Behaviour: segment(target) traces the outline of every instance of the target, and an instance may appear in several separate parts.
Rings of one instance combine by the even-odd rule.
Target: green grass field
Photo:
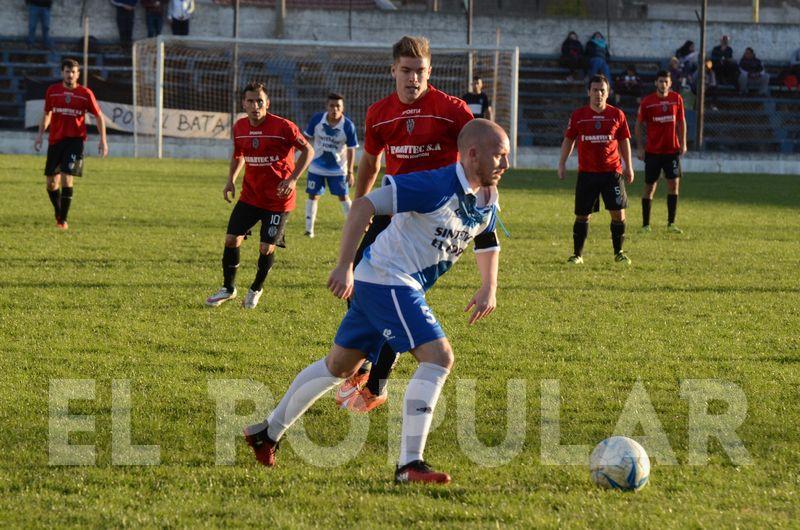
[[[638,235],[640,181],[630,187],[628,251],[634,266],[623,270],[613,264],[607,214],[601,211],[593,221],[582,268],[570,268],[573,180],[559,182],[553,172],[511,171],[501,183],[503,218],[513,237],[503,239],[498,311],[470,328],[462,311],[480,281],[470,252],[429,294],[429,301],[454,345],[457,363],[443,393],[447,406],[442,423],[430,436],[425,458],[455,477],[450,487],[399,487],[392,484],[396,437],[390,409],[401,401],[402,385],[393,386],[389,405],[370,414],[367,443],[350,464],[330,468],[306,464],[290,440],[278,452],[279,468],[259,468],[240,437],[234,465],[215,464],[216,405],[208,390],[215,380],[253,380],[278,399],[299,369],[326,354],[345,307],[325,290],[325,282],[336,257],[341,214],[334,198],[324,196],[315,240],[303,238],[302,200],[287,229],[288,250],[279,252],[259,309],[247,313],[235,302],[210,311],[201,302],[221,284],[221,244],[230,208],[220,197],[228,164],[224,161],[87,160],[86,178],[78,179],[68,233],[57,232],[42,181],[43,157],[1,156],[0,161],[0,335],[2,342],[0,389],[0,527],[128,526],[391,527],[659,527],[668,528],[797,527],[800,516],[800,354],[798,334],[800,327],[800,179],[796,176],[738,175],[686,175],[677,219],[685,235],[666,234],[664,183],[653,206],[654,233]],[[601,490],[590,484],[586,465],[544,465],[541,454],[541,380],[560,381],[560,444],[593,444],[611,435],[636,380],[643,383],[679,465],[654,462],[649,486],[634,495]],[[733,464],[720,443],[711,438],[708,465],[689,465],[689,407],[679,390],[686,379],[712,379],[737,385],[747,398],[747,415],[736,431],[752,458],[752,465]],[[477,435],[486,446],[501,443],[506,433],[506,384],[509,379],[524,379],[525,442],[521,452],[498,468],[475,465],[459,444],[456,388],[469,379],[477,382]],[[69,443],[95,445],[96,463],[87,467],[48,464],[49,386],[56,379],[94,379],[95,399],[70,401],[70,413],[94,416],[95,431],[70,433]],[[115,378],[130,381],[132,443],[160,445],[159,466],[115,466],[112,455],[112,382]],[[304,422],[310,441],[331,447],[347,435],[351,419],[326,397],[309,410]],[[238,286],[246,288],[254,275],[257,246],[251,239],[243,247]],[[262,398],[236,405],[237,414],[265,414]],[[416,364],[404,355],[395,373],[398,380],[409,378]],[[726,405],[716,399],[709,404],[711,414],[726,413]]]

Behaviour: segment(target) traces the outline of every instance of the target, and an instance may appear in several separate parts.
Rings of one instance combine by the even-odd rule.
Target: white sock
[[[306,231],[313,233],[315,221],[317,214],[318,205],[318,201],[316,200],[307,199],[306,206]]]
[[[289,427],[318,399],[329,390],[341,383],[343,379],[333,376],[329,371],[323,358],[307,367],[298,374],[277,406],[267,418],[269,437],[274,441],[278,441]]]
[[[422,460],[425,446],[432,420],[435,407],[448,374],[449,370],[439,365],[422,362],[419,366],[409,383],[404,396],[402,434],[401,439],[400,456],[398,464],[402,466],[414,460]]]
[[[352,202],[348,196],[344,201],[340,201],[340,204],[345,218],[346,218],[350,210]]]

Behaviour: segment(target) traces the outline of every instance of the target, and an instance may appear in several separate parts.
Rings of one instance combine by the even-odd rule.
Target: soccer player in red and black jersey
[[[373,186],[380,170],[382,154],[386,156],[386,174],[394,175],[435,169],[458,162],[457,139],[462,127],[474,117],[466,103],[460,99],[449,95],[428,84],[431,72],[431,54],[428,40],[423,37],[404,36],[393,45],[393,63],[390,71],[395,81],[395,92],[370,106],[366,115],[364,150],[358,166],[355,198],[366,195]],[[397,358],[397,353],[392,351],[387,342],[376,363],[368,373],[366,365],[337,390],[336,400],[341,406],[357,412],[368,412],[383,403],[387,397],[385,389],[387,379]],[[355,263],[359,262],[364,251],[389,224],[390,216],[375,216],[358,250]]]
[[[215,307],[236,297],[235,278],[240,259],[239,247],[251,228],[260,221],[260,252],[255,279],[242,302],[243,307],[251,309],[256,307],[263,291],[263,284],[274,261],[275,246],[285,247],[284,230],[286,221],[295,204],[297,180],[313,159],[314,152],[299,129],[293,122],[267,112],[269,101],[264,85],[260,83],[250,83],[242,90],[242,103],[247,116],[237,121],[233,128],[233,152],[230,164],[228,180],[223,190],[223,198],[230,203],[235,196],[236,189],[235,182],[241,170],[245,166],[245,174],[239,199],[231,213],[228,224],[222,261],[224,282],[221,289],[206,299],[206,306]],[[295,163],[295,149],[301,153]]]
[[[63,230],[68,228],[67,219],[73,196],[73,176],[82,176],[84,144],[87,137],[85,115],[88,111],[95,116],[100,136],[97,153],[104,158],[108,152],[105,121],[92,91],[78,84],[80,73],[79,64],[76,60],[67,58],[61,61],[62,82],[50,86],[46,91],[44,113],[34,145],[36,152],[40,151],[45,130],[50,129],[45,171],[47,191],[54,209],[57,227]]]
[[[566,161],[577,142],[578,146],[578,173],[575,196],[575,222],[573,228],[574,254],[567,261],[573,264],[583,264],[582,252],[588,233],[588,225],[592,213],[599,211],[599,197],[602,196],[605,206],[611,217],[611,231],[615,262],[630,265],[631,261],[623,250],[625,227],[625,210],[627,203],[625,183],[632,184],[634,177],[631,156],[630,133],[624,111],[607,104],[609,89],[608,79],[601,75],[595,75],[590,80],[588,92],[589,104],[573,112],[562,144],[558,172],[560,180],[566,178]]]
[[[671,77],[668,71],[662,70],[657,73],[655,84],[656,92],[646,96],[641,100],[635,128],[638,159],[645,161],[645,184],[642,197],[643,233],[651,232],[650,217],[652,201],[662,170],[667,181],[668,189],[667,201],[668,213],[668,231],[675,233],[683,233],[675,224],[681,173],[680,157],[684,155],[687,149],[686,134],[686,124],[683,99],[679,94],[671,90]],[[646,145],[643,139],[643,125],[646,129]]]

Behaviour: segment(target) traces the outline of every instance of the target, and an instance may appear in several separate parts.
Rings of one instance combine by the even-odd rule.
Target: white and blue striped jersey
[[[383,186],[392,186],[392,219],[390,224],[364,252],[362,260],[355,270],[355,280],[380,285],[403,285],[426,291],[456,262],[473,238],[484,235],[482,239],[491,243],[475,248],[475,252],[499,251],[495,230],[498,208],[498,193],[496,187],[483,187],[471,190],[460,162],[439,169],[394,176],[385,176]]]
[[[328,124],[326,111],[313,115],[303,134],[313,139],[313,145],[315,156],[307,170],[311,173],[323,176],[345,176],[347,169],[347,159],[346,152],[347,148],[354,148],[359,146],[355,125],[350,119],[343,115],[337,124],[332,126]]]

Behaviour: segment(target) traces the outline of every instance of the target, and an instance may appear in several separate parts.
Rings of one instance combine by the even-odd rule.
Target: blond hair
[[[420,58],[427,58],[430,62],[431,56],[430,47],[428,39],[424,37],[403,36],[399,41],[394,44],[392,49],[394,62],[398,62],[401,57]]]

